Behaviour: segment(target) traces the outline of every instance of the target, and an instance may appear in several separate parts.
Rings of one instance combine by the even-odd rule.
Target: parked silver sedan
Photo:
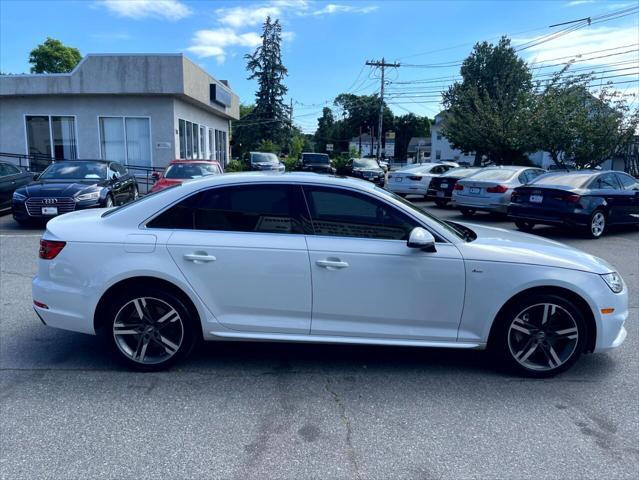
[[[500,166],[486,168],[466,179],[459,180],[455,185],[452,196],[452,201],[464,216],[471,216],[477,211],[484,211],[505,214],[514,188],[528,183],[546,171],[540,168],[515,166]]]

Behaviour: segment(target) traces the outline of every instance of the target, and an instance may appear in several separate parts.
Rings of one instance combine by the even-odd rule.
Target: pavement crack
[[[31,274],[27,274],[19,272],[12,271],[6,270],[0,270],[0,274],[2,274],[13,275],[31,279],[34,276]]]
[[[331,382],[329,377],[326,380],[325,388],[332,397],[338,407],[342,423],[345,425],[346,431],[346,438],[345,440],[347,448],[347,455],[355,474],[355,478],[360,479],[361,477],[355,451],[352,442],[352,426],[351,421],[346,414],[346,409],[343,400],[335,390],[331,388]]]

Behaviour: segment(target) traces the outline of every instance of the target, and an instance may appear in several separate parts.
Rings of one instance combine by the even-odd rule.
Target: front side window
[[[368,196],[351,191],[324,187],[304,187],[304,190],[311,216],[313,228],[316,235],[381,239],[400,240],[407,240],[411,230],[420,225],[392,206]]]
[[[13,165],[4,163],[0,163],[0,177],[4,176],[8,176],[15,175],[21,173],[20,169]]]
[[[214,188],[194,194],[161,214],[146,225],[150,228],[188,229],[222,231],[293,234],[303,233],[302,222],[296,212],[297,206],[302,204],[299,187],[284,185],[246,185]]]
[[[150,167],[152,163],[151,158],[151,141],[150,122],[148,118],[126,117],[100,117],[99,122],[101,149],[101,157],[106,160],[113,160],[125,165]]]
[[[75,123],[74,117],[66,116],[26,116],[26,125],[28,152],[31,155],[41,155],[53,158],[59,160],[64,159],[68,159],[72,160],[77,158],[77,153]]]

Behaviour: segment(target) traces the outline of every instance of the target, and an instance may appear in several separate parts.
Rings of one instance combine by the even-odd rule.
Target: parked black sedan
[[[383,187],[385,183],[385,172],[375,159],[369,158],[353,158],[349,163],[349,176],[363,179],[374,183],[379,186]]]
[[[458,180],[468,177],[478,172],[481,168],[477,167],[461,167],[459,168],[455,168],[437,176],[432,177],[429,184],[426,197],[427,200],[433,200],[438,207],[443,208],[451,201],[453,189]]]
[[[124,166],[116,162],[96,160],[64,160],[50,165],[30,184],[18,189],[13,193],[12,204],[12,215],[18,223],[23,224],[46,221],[55,216],[76,210],[100,207],[109,207],[126,203],[138,197],[138,187],[135,179]]]
[[[582,227],[592,239],[601,237],[609,225],[622,224],[639,224],[639,181],[624,172],[612,171],[577,171],[565,173],[548,173],[537,178],[527,185],[516,188],[513,192],[507,214],[514,220],[517,227],[524,231],[531,231],[536,224],[555,224]]]
[[[29,183],[33,180],[33,173],[21,169],[15,165],[7,162],[0,162],[0,212],[7,210],[11,208],[11,201],[13,192],[17,189]]]

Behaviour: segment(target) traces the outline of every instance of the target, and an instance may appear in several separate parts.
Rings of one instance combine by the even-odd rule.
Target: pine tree
[[[285,137],[288,124],[288,108],[284,105],[283,98],[288,89],[283,83],[284,77],[289,73],[282,62],[281,53],[281,26],[278,19],[272,22],[269,16],[263,24],[262,44],[258,46],[254,53],[245,55],[248,62],[247,69],[251,74],[248,79],[257,79],[258,87],[252,118],[256,122],[256,128],[260,140],[268,140],[276,144],[284,144]]]

